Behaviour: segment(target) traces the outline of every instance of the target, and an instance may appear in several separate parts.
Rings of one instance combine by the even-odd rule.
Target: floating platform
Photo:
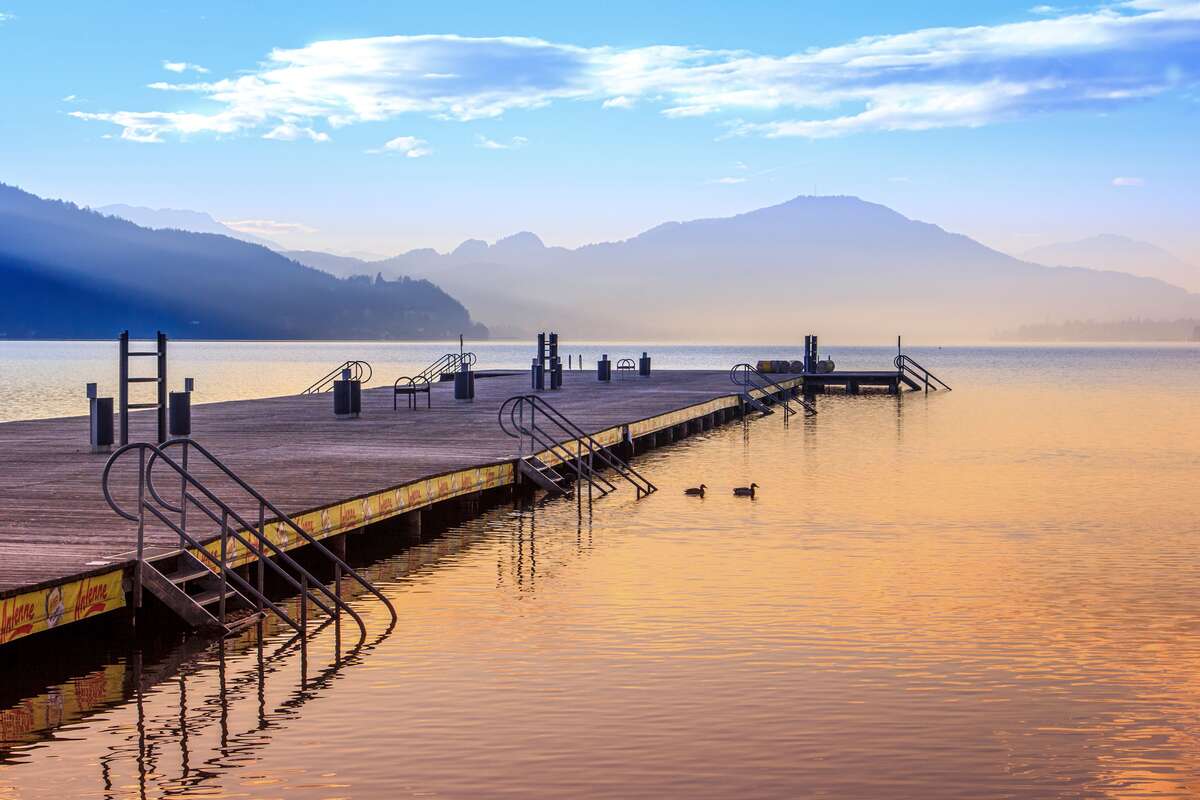
[[[333,537],[453,499],[515,485],[519,480],[517,441],[503,433],[496,412],[507,398],[530,391],[528,374],[498,373],[478,382],[474,402],[454,401],[452,384],[433,384],[431,409],[394,411],[392,386],[363,390],[361,418],[337,420],[329,393],[196,405],[192,411],[193,438],[212,451],[316,538]],[[132,586],[137,526],[113,513],[101,493],[101,476],[108,457],[89,453],[87,417],[0,423],[0,615],[0,644],[126,607]],[[562,390],[540,394],[602,444],[640,449],[744,414],[743,397],[723,371],[657,371],[649,377],[626,376],[601,384],[593,372],[566,372]],[[177,551],[179,541],[166,527],[146,527],[147,560]],[[153,412],[132,412],[130,441],[153,440],[155,419]],[[789,391],[800,390],[804,377],[773,374],[772,380]],[[303,541],[279,541],[284,549],[303,545]],[[248,552],[239,563],[254,560]]]

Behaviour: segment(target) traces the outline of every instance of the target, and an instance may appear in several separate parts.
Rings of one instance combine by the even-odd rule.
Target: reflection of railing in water
[[[306,646],[280,619],[268,617],[221,642],[191,638],[158,660],[132,658],[120,668],[124,675],[124,701],[103,706],[105,720],[87,732],[88,740],[110,742],[99,762],[100,796],[125,797],[140,789],[148,796],[183,794],[227,784],[230,773],[254,763],[279,729],[303,714],[308,701],[331,690],[336,678],[377,651],[378,639],[352,651],[353,637],[342,648],[335,621],[312,622]],[[384,559],[360,570],[374,584],[383,586],[430,569],[447,559],[456,564],[467,550],[485,544],[484,568],[494,556],[504,592],[530,594],[568,563],[589,552],[591,543],[590,504],[580,492],[573,508],[560,498],[537,501],[524,497],[495,506],[493,514],[461,521],[435,536],[418,539]],[[348,594],[346,600],[354,603],[373,629],[380,627],[386,613],[363,592]],[[290,615],[297,616],[298,598],[283,602]]]

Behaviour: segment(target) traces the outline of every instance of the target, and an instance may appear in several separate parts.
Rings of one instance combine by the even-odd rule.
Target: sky
[[[1200,265],[1200,2],[1141,0],[1051,6],[1017,2],[840,2],[372,3],[53,3],[0,0],[0,182],[94,207],[115,203],[196,210],[289,247],[383,256],[422,246],[447,250],[469,237],[491,240],[525,229],[561,246],[626,238],[664,221],[730,215],[809,194],[853,194],[1010,252],[1106,232],[1152,241]]]

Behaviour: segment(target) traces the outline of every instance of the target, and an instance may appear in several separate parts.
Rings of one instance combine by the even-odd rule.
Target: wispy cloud
[[[15,19],[15,15],[5,12],[0,11],[0,24],[10,21]]]
[[[494,140],[482,135],[478,135],[476,146],[483,149],[495,150],[516,149],[522,147],[528,143],[528,138],[520,136],[514,136],[506,143]]]
[[[602,106],[604,108],[632,109],[636,104],[632,98],[622,95],[609,98],[603,101]]]
[[[746,183],[748,179],[744,177],[732,176],[728,176],[710,180],[706,182],[712,184],[731,185]]]
[[[1112,179],[1111,185],[1115,187],[1140,187],[1145,186],[1145,181],[1142,177],[1120,176]]]
[[[1059,110],[1103,110],[1195,86],[1200,75],[1200,0],[1120,0],[1069,13],[1041,7],[1029,19],[1005,24],[930,28],[862,38],[834,46],[781,55],[669,45],[633,48],[585,47],[524,37],[395,36],[319,41],[301,48],[273,50],[256,70],[215,81],[176,84],[156,83],[155,88],[199,95],[211,108],[186,103],[187,110],[117,111],[79,117],[117,124],[126,140],[159,141],[168,134],[243,133],[287,124],[312,128],[319,121],[333,128],[412,115],[467,122],[569,100],[597,102],[610,108],[649,107],[670,118],[721,117],[729,136],[824,138],[862,132],[981,126]]]
[[[167,70],[176,73],[182,73],[189,71],[204,74],[208,73],[209,69],[199,65],[183,61],[175,61],[163,60],[162,67]]]
[[[388,140],[381,148],[369,149],[367,153],[378,154],[395,153],[410,158],[418,158],[431,155],[433,151],[426,140],[411,136],[402,136]]]
[[[77,101],[77,96],[74,94],[70,94],[61,98],[61,102],[69,103],[73,103]]]
[[[286,122],[280,124],[263,135],[265,139],[292,141],[305,138],[315,142],[327,142],[331,140],[328,133],[318,131],[310,127],[300,126]]]
[[[244,233],[266,235],[291,234],[310,234],[317,233],[318,229],[299,223],[259,219],[249,219],[243,220],[221,221],[225,226]]]

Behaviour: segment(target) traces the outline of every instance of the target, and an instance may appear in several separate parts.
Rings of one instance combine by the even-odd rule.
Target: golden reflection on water
[[[1118,382],[1090,384],[1085,377],[1017,382],[1004,373],[980,372],[943,395],[821,397],[819,417],[783,426],[777,416],[722,428],[648,454],[637,464],[662,490],[639,502],[626,489],[593,504],[559,501],[522,509],[504,505],[373,567],[402,620],[389,638],[316,684],[335,656],[328,635],[314,639],[303,676],[295,654],[263,660],[253,639],[204,650],[140,694],[65,724],[39,743],[16,746],[0,766],[0,798],[149,796],[328,797],[1188,797],[1196,794],[1200,771],[1200,590],[1196,553],[1200,407],[1194,376],[1172,387],[1166,370],[1135,390]],[[756,500],[733,498],[728,489],[754,480],[762,487]],[[369,624],[381,629],[386,620],[373,603],[363,602]],[[681,493],[700,481],[713,488],[703,501]]]

